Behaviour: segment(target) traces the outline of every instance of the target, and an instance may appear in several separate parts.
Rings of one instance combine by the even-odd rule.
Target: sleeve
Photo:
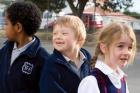
[[[95,77],[93,76],[88,76],[82,80],[78,88],[78,93],[100,93],[97,81]]]
[[[50,65],[52,63],[47,63],[49,64],[45,64],[44,68],[43,68],[40,80],[40,93],[66,93],[66,91],[61,87],[60,83],[58,83],[59,78],[58,77],[58,73],[56,69],[55,71],[55,67]]]

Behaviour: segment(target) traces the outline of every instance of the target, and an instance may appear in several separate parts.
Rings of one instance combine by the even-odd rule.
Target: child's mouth
[[[128,58],[122,58],[119,60],[124,61],[128,61]]]
[[[56,42],[56,44],[61,45],[59,44],[64,44],[64,42]]]

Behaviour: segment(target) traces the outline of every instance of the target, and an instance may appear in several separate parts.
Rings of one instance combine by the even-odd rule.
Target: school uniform
[[[83,78],[88,75],[89,75],[89,66],[91,58],[90,54],[84,49],[82,49],[81,48],[80,53],[82,57],[79,59],[81,59],[81,63],[79,67],[75,67],[77,66],[67,57],[63,55],[58,51],[55,49],[53,53],[48,59],[44,66],[42,74],[40,83],[40,87],[41,93],[77,93],[78,86],[82,78]]]
[[[39,90],[39,84],[40,76],[42,68],[42,67],[46,61],[49,55],[47,51],[43,48],[40,45],[40,40],[36,37],[34,35],[34,39],[30,42],[24,46],[20,48],[17,48],[17,46],[15,42],[13,42],[7,41],[4,46],[0,51],[1,55],[0,53],[0,93],[40,93]]]
[[[118,68],[118,73],[114,72],[110,67],[103,62],[99,61],[98,60],[95,66],[95,67],[91,73],[91,74],[92,75],[88,76],[82,80],[80,84],[78,89],[78,93],[129,93],[126,81],[126,76],[122,70]]]

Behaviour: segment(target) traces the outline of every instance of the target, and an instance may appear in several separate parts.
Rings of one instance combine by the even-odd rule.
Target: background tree
[[[130,16],[134,17],[138,19],[140,19],[140,13],[134,12],[130,12],[129,10],[125,10],[123,13]]]
[[[105,0],[104,3],[105,4],[100,7],[105,10],[110,10],[114,12],[122,10],[127,10],[128,8],[133,6],[133,4],[132,0]]]
[[[33,2],[43,11],[47,9],[48,9],[48,5],[51,0],[24,0],[27,1],[32,1]]]
[[[10,1],[8,1],[0,0],[0,4],[1,3],[8,5],[10,4]]]
[[[51,11],[57,12],[57,13],[61,11],[61,8],[62,10],[65,6],[66,8],[66,2],[68,3],[74,15],[81,17],[87,2],[90,0],[25,0],[28,1],[33,1],[35,3],[43,10],[47,9]],[[126,9],[132,6],[133,4],[132,0],[102,0],[103,3],[101,5],[100,1],[101,3],[101,0],[93,0],[93,2],[95,5],[100,7],[104,9],[105,10],[118,11],[124,9]]]
[[[67,1],[65,0],[24,0],[27,1],[32,1],[33,2],[43,11],[47,9],[47,10],[57,12],[55,13],[59,13],[62,9],[66,7],[65,2]]]

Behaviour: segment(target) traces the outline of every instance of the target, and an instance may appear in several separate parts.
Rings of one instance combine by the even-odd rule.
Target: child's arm
[[[43,69],[40,81],[40,93],[66,93],[66,92],[60,85],[57,81],[58,81],[58,75],[56,74],[58,74],[55,69],[55,67],[50,64],[52,63],[47,62],[46,63]]]
[[[88,76],[82,80],[80,84],[78,89],[78,93],[100,93],[98,86],[98,84],[96,78],[93,76]]]

